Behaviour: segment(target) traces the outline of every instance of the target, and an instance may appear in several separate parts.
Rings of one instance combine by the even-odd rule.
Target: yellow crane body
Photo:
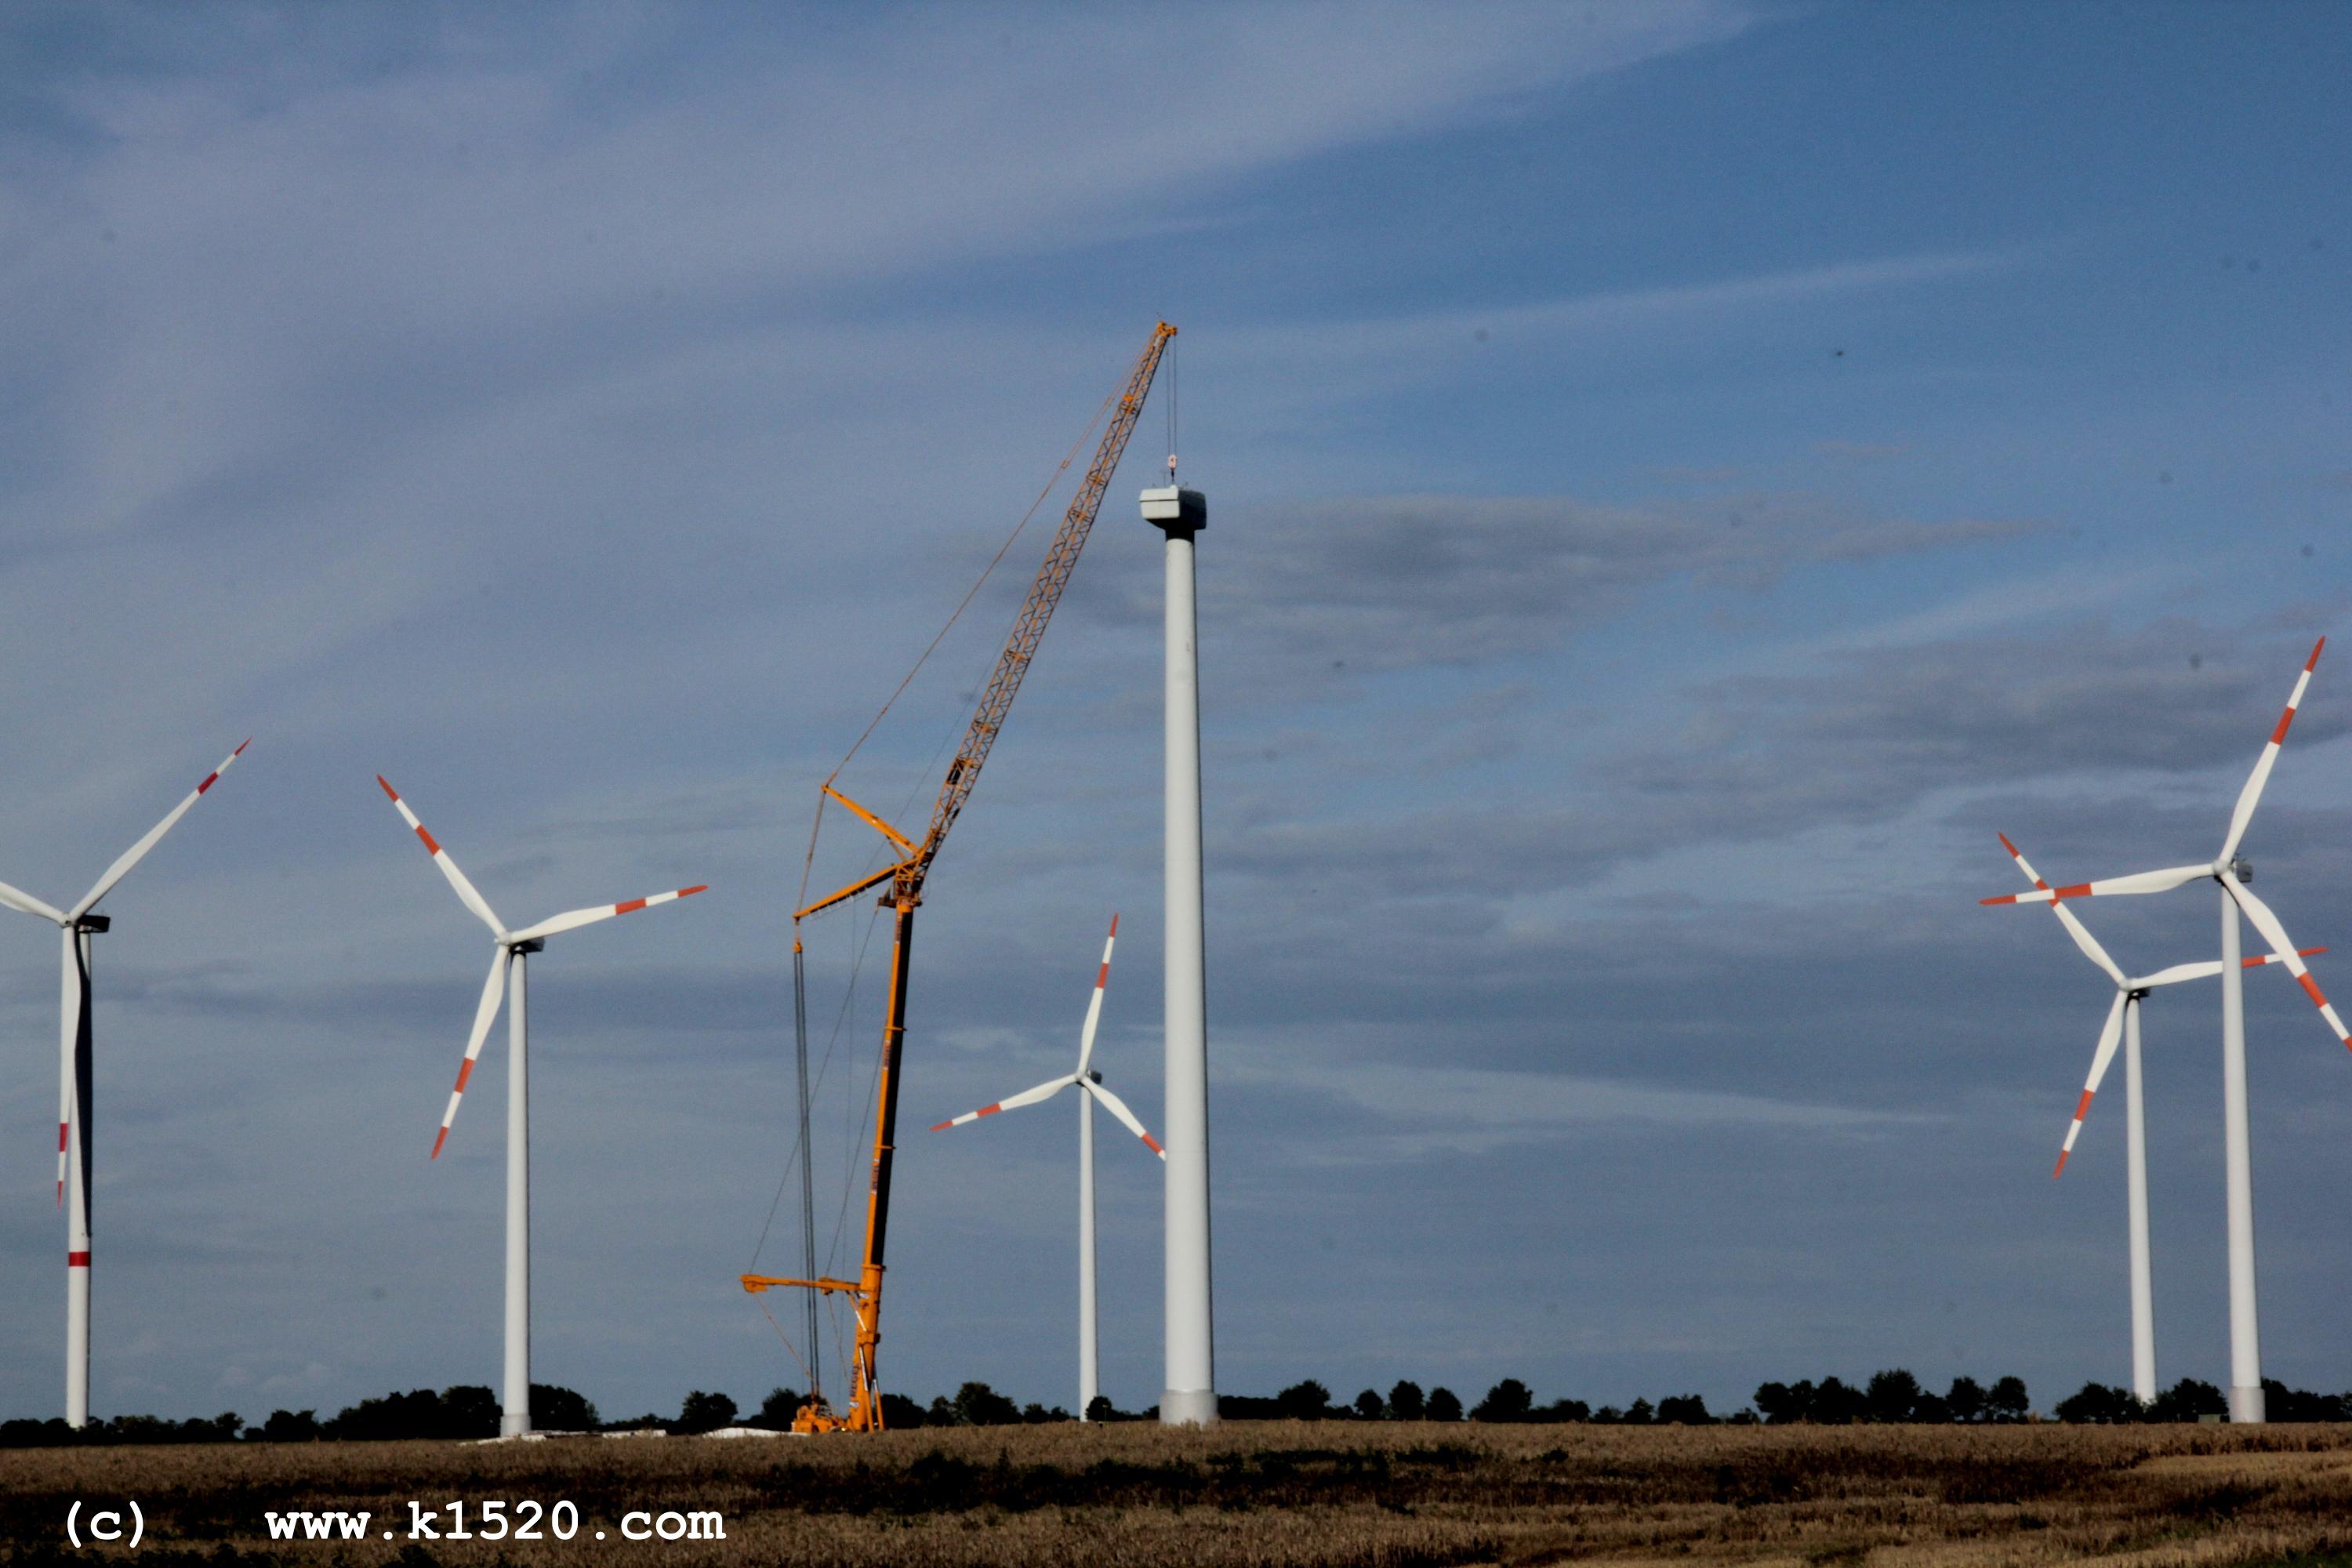
[[[877,1376],[880,1307],[913,924],[930,866],[974,787],[1091,531],[1107,489],[1139,419],[1163,352],[1178,329],[1163,321],[1156,325],[1114,406],[1086,478],[1071,500],[950,765],[920,845],[828,783],[822,792],[878,832],[898,855],[896,861],[795,911],[794,923],[888,881],[892,888],[877,901],[896,913],[882,1047],[863,1259],[858,1280],[742,1275],[740,1283],[749,1293],[785,1287],[847,1296],[853,1303],[856,1325],[848,1408],[837,1413],[814,1394],[794,1417],[795,1432],[878,1431],[885,1426]]]

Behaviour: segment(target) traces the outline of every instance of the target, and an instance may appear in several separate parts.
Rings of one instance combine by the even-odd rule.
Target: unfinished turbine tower
[[[1218,1415],[1213,1373],[1199,706],[1193,540],[1207,520],[1204,495],[1174,484],[1175,458],[1171,455],[1171,485],[1141,492],[1142,518],[1161,530],[1165,539],[1164,889],[1165,1218],[1165,1384],[1160,1408],[1163,1425],[1213,1425]]]

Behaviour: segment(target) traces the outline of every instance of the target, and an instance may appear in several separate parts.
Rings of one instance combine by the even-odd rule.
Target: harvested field
[[[1611,1563],[1666,1559],[1797,1564],[2036,1564],[2099,1555],[2147,1565],[2247,1563],[2352,1552],[2352,1426],[1706,1427],[1252,1423],[1199,1435],[1134,1426],[923,1429],[860,1440],[566,1439],[524,1445],[321,1444],[16,1451],[0,1454],[0,1563],[42,1562],[63,1552],[66,1510],[141,1501],[149,1523],[139,1563],[424,1564],[656,1560],[666,1564],[817,1562],[845,1566],[1260,1565]],[[486,1500],[574,1503],[580,1531],[572,1542],[409,1540],[410,1506],[464,1502],[474,1525]],[[265,1510],[369,1510],[367,1539],[347,1542],[269,1541]],[[719,1510],[726,1539],[631,1544],[619,1535],[630,1510]]]

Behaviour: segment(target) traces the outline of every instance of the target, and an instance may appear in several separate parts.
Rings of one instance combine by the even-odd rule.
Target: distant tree
[[[499,1435],[502,1411],[499,1401],[488,1387],[480,1385],[454,1385],[441,1392],[442,1428],[436,1435],[463,1439],[488,1438]]]
[[[961,1385],[952,1405],[959,1423],[968,1426],[999,1426],[1017,1424],[1020,1419],[1020,1409],[1013,1400],[995,1392],[985,1382],[971,1381]]]
[[[1431,1390],[1426,1402],[1425,1415],[1429,1421],[1444,1423],[1457,1422],[1463,1418],[1463,1409],[1458,1396],[1443,1385]]]
[[[918,1428],[927,1424],[926,1410],[909,1396],[893,1393],[884,1393],[879,1400],[885,1430],[903,1430]],[[789,1415],[784,1426],[790,1426]]]
[[[1549,1405],[1531,1410],[1528,1419],[1533,1422],[1551,1424],[1582,1423],[1591,1418],[1591,1407],[1584,1401],[1563,1397]]]
[[[1986,1412],[1986,1394],[1982,1386],[1972,1377],[1961,1376],[1954,1380],[1945,1398],[1952,1420],[1963,1423],[1974,1423],[1983,1419]]]
[[[798,1391],[778,1386],[771,1392],[747,1424],[765,1429],[782,1431],[789,1430],[804,1398]],[[898,1425],[885,1415],[886,1429]]]
[[[1592,1424],[1609,1426],[1623,1424],[1625,1417],[1625,1411],[1614,1405],[1603,1405],[1592,1413],[1591,1419]]]
[[[2263,1380],[2265,1399],[2265,1416],[2269,1422],[2341,1422],[2352,1418],[2352,1394],[2322,1394],[2287,1387],[2274,1379]]]
[[[2147,1411],[2148,1419],[2160,1422],[2192,1423],[2206,1415],[2227,1415],[2227,1400],[2216,1385],[2193,1379],[2183,1379],[2169,1389],[2159,1394]]]
[[[731,1398],[724,1394],[696,1390],[689,1393],[683,1401],[679,1415],[673,1424],[673,1430],[683,1435],[706,1433],[735,1425],[739,1408]]]
[[[1423,1392],[1418,1384],[1408,1380],[1401,1380],[1392,1386],[1386,1402],[1387,1412],[1391,1418],[1401,1421],[1419,1421],[1424,1418],[1426,1412]]]
[[[1623,1419],[1625,1425],[1646,1426],[1656,1424],[1655,1409],[1646,1398],[1638,1397],[1626,1409]]]
[[[2022,1380],[2013,1375],[1998,1378],[1987,1394],[1987,1409],[1990,1419],[2002,1423],[2023,1422],[2030,1411],[2030,1401],[2026,1385]]]
[[[947,1395],[936,1395],[926,1409],[924,1424],[932,1426],[950,1426],[961,1424],[961,1418],[953,1402]]]
[[[1715,1418],[1708,1413],[1702,1395],[1693,1394],[1664,1397],[1657,1405],[1656,1419],[1661,1424],[1676,1424],[1687,1426],[1713,1425]]]
[[[247,1435],[249,1440],[278,1442],[299,1442],[318,1441],[321,1435],[315,1410],[307,1409],[298,1412],[278,1409],[261,1425],[249,1430]]]
[[[226,1413],[212,1419],[195,1418],[180,1421],[143,1415],[121,1415],[110,1421],[93,1424],[92,1440],[100,1442],[146,1445],[214,1443],[236,1440],[245,1423],[234,1413]]]
[[[1097,1394],[1087,1405],[1085,1418],[1090,1422],[1113,1422],[1125,1419],[1107,1395]]]
[[[1806,1420],[1810,1416],[1815,1386],[1808,1380],[1793,1385],[1774,1382],[1763,1384],[1754,1392],[1753,1404],[1766,1423],[1782,1425]]]
[[[1381,1420],[1386,1414],[1385,1405],[1378,1392],[1370,1388],[1366,1388],[1358,1395],[1353,1403],[1353,1409],[1358,1417],[1366,1420]]]
[[[325,1436],[340,1440],[398,1440],[495,1435],[495,1418],[490,1434],[452,1432],[448,1427],[440,1394],[427,1388],[360,1400],[321,1426]]]
[[[1816,1423],[1825,1425],[1851,1425],[1862,1417],[1864,1410],[1864,1394],[1833,1376],[1824,1378],[1813,1392],[1808,1418]]]
[[[1527,1385],[1517,1378],[1506,1377],[1494,1385],[1470,1414],[1474,1421],[1494,1423],[1527,1422],[1532,1407],[1532,1395]]]
[[[2137,1420],[2142,1413],[2137,1400],[2126,1389],[2091,1382],[2074,1394],[2057,1403],[2053,1412],[2060,1421],[2071,1423],[2112,1423]]]
[[[1953,1418],[1949,1405],[1943,1396],[1923,1390],[1913,1406],[1912,1421],[1922,1424],[1949,1424]]]
[[[77,1429],[68,1427],[60,1416],[44,1419],[15,1418],[0,1423],[0,1447],[45,1447],[74,1445],[87,1440],[88,1428]]]
[[[1757,1410],[1752,1407],[1743,1407],[1742,1409],[1724,1418],[1724,1424],[1733,1426],[1753,1426],[1760,1424],[1760,1418]]]
[[[1308,1379],[1284,1389],[1275,1397],[1276,1414],[1280,1419],[1321,1420],[1329,1413],[1330,1396],[1328,1388],[1316,1380]]]
[[[531,1384],[530,1415],[533,1429],[561,1432],[595,1431],[601,1424],[595,1406],[583,1395],[565,1386]]]
[[[1912,1421],[1922,1391],[1915,1375],[1906,1368],[1884,1369],[1873,1374],[1864,1391],[1863,1403],[1866,1420],[1879,1424],[1899,1424]]]

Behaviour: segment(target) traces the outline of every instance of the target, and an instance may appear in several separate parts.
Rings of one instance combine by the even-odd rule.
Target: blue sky
[[[537,1372],[622,1413],[799,1380],[735,1275],[750,1263],[790,1137],[788,923],[815,789],[1018,518],[1158,318],[1177,321],[1183,475],[1213,498],[1201,555],[1221,1384],[1528,1382],[1597,1404],[1690,1390],[1735,1406],[1765,1377],[2021,1373],[2042,1403],[2127,1366],[2120,1116],[2103,1103],[2062,1184],[2047,1175],[2110,991],[2043,915],[1976,906],[2011,882],[1996,828],[2065,879],[2207,856],[2304,653],[2349,602],[2345,31],[2315,6],[1782,6],[1043,9],[31,7],[12,14],[0,53],[0,530],[7,538],[5,879],[67,899],[247,732],[247,759],[120,890],[100,955],[97,1410],[247,1414],[496,1376],[504,1058],[494,1044],[442,1161],[424,1160],[488,954],[372,783],[384,772],[510,918],[701,880],[710,895],[566,940],[534,966]],[[1162,460],[1165,376],[1004,741],[939,868],[924,916],[903,1110],[915,1129],[1045,1077],[1068,1058],[1105,918],[1125,911],[1100,1065],[1158,1121],[1158,552],[1132,501]],[[1060,1110],[905,1142],[893,1236],[884,1381],[924,1399],[970,1376],[1046,1403],[1072,1398],[1073,1140]],[[2295,994],[2249,982],[2266,1370],[2338,1389],[2352,1066]],[[49,1413],[58,1366],[52,940],[30,920],[0,931],[0,1405]],[[2189,990],[2147,1009],[2160,1373],[2225,1376],[2216,999]],[[2326,659],[2247,850],[2300,942],[2347,939],[2352,672]],[[922,805],[1043,543],[1024,540],[842,782],[880,809]],[[1155,1173],[1106,1142],[1104,1336],[1107,1391],[1135,1406],[1159,1393]],[[872,1054],[871,984],[843,1003],[861,914],[810,931],[820,1051],[845,1017],[821,1114],[819,1207],[838,1203]],[[2209,952],[2213,910],[2188,893],[2090,914],[2128,968]],[[833,819],[819,879],[868,853]]]

